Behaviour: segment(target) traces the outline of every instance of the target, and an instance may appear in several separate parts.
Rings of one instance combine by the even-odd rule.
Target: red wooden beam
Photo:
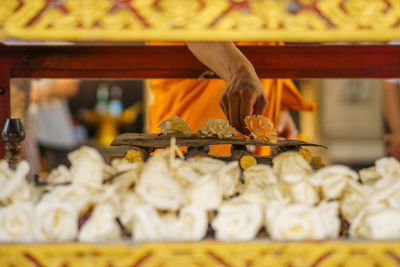
[[[0,67],[9,69],[11,77],[38,78],[176,78],[197,78],[207,69],[190,52],[185,46],[12,46],[0,46]],[[241,46],[239,47],[254,65],[259,76],[263,78],[377,78],[400,77],[400,46],[382,45],[323,46],[319,45],[291,45],[287,46]]]

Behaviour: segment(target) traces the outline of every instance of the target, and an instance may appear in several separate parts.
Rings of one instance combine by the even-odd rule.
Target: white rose
[[[212,222],[212,226],[216,233],[216,239],[221,240],[229,241],[242,240],[250,240],[254,239],[262,226],[262,222],[263,216],[261,207],[253,203],[237,201],[238,202],[229,202],[225,203],[218,209],[218,213],[216,217]]]
[[[48,176],[47,175],[46,181],[51,184],[58,183],[64,183],[71,182],[72,180],[72,176],[68,168],[64,165],[59,165],[58,167],[52,170]]]
[[[85,187],[97,189],[102,187],[103,179],[103,170],[105,167],[104,161],[102,157],[96,149],[85,146],[68,154],[68,158],[71,162],[71,166],[70,170],[74,184],[80,185]]]
[[[329,202],[321,202],[318,207],[316,207],[317,211],[322,219],[322,223],[325,229],[325,238],[329,238],[333,239],[338,237],[341,225],[341,221],[338,217],[339,203],[335,201],[331,201]]]
[[[29,202],[18,202],[10,205],[6,207],[0,208],[0,241],[5,242],[15,241],[24,242],[28,242],[33,240],[32,223],[33,225],[33,211],[34,207],[33,203]]]
[[[235,129],[230,127],[229,121],[219,118],[209,118],[204,122],[204,126],[203,128],[199,126],[200,132],[205,135],[208,136],[217,136],[221,139],[231,137],[235,135]]]
[[[375,183],[373,187],[374,190],[372,194],[369,196],[368,201],[371,203],[380,203],[397,208],[400,208],[400,179],[382,179]]]
[[[359,213],[350,226],[350,237],[355,238],[382,239],[396,239],[400,238],[400,210],[388,207],[384,205],[369,205]]]
[[[187,187],[188,186],[192,183],[200,178],[202,176],[198,172],[193,169],[189,163],[183,160],[177,159],[172,162],[171,163],[171,171],[172,175],[177,182],[183,187]]]
[[[376,171],[379,175],[385,179],[396,178],[400,178],[400,162],[393,157],[385,157],[375,161]]]
[[[185,121],[178,117],[179,116],[174,115],[174,116],[165,120],[157,126],[161,129],[163,134],[166,135],[183,134],[186,136],[190,136],[191,134],[191,130],[190,128]]]
[[[42,199],[40,203],[35,208],[33,230],[34,236],[36,241],[45,241],[49,242],[66,241],[72,241],[77,237],[78,229],[78,209],[69,203],[64,203],[56,201],[50,201],[51,198],[46,199]]]
[[[115,173],[123,172],[132,170],[140,172],[144,166],[143,162],[136,162],[132,163],[123,158],[121,159],[115,159],[111,162],[111,166]]]
[[[290,196],[293,202],[296,203],[312,206],[318,203],[320,199],[319,195],[319,191],[317,187],[308,182],[297,182],[299,183],[289,185]]]
[[[168,164],[169,163],[170,151],[165,150],[157,153],[149,159],[143,171],[139,182],[135,189],[138,194],[148,203],[159,209],[172,210],[176,210],[181,206],[183,199],[183,193],[182,188],[180,185],[171,175]]]
[[[338,235],[340,222],[337,216],[336,217],[331,214],[334,212],[327,212],[325,208],[313,207],[299,204],[287,205],[281,202],[271,202],[266,209],[266,226],[272,238],[279,240],[320,240]],[[333,226],[331,227],[325,225],[328,219]],[[321,217],[323,216],[327,216],[328,213],[330,219]],[[336,206],[336,216],[337,214],[337,203]],[[327,205],[332,205],[328,203]]]
[[[9,178],[12,177],[13,173],[13,170],[9,168],[9,165],[7,161],[5,160],[0,160],[0,186],[2,187]]]
[[[285,152],[280,154],[273,159],[273,170],[275,174],[277,174],[280,179],[288,183],[296,183],[300,181],[309,176],[313,172],[310,166],[301,154],[295,152],[289,151],[291,152]]]
[[[83,215],[91,206],[95,200],[95,193],[88,189],[84,187],[77,185],[69,185],[65,186],[56,186],[45,196],[52,199],[55,201],[58,201],[64,203],[68,203],[74,206],[78,210],[80,215]]]
[[[212,175],[206,175],[201,178],[193,183],[186,189],[185,194],[187,203],[191,204],[195,204],[200,206],[204,206],[208,210],[217,209],[221,205],[223,196],[222,195],[222,191],[219,186],[217,178]]]
[[[166,231],[162,221],[155,208],[151,206],[146,204],[147,205],[140,205],[134,208],[134,214],[133,233],[132,238],[136,241],[157,241],[164,240],[166,235]]]
[[[258,164],[250,167],[246,169],[243,173],[246,191],[252,191],[263,190],[267,187],[271,185],[276,185],[278,182],[278,180],[270,166],[262,164]]]
[[[327,167],[323,168],[314,173],[310,180],[320,180],[322,184],[322,191],[323,199],[337,199],[341,197],[347,185],[350,180],[357,181],[358,179],[358,174],[347,166],[337,165]]]
[[[101,193],[99,193],[95,196],[94,201],[95,202],[99,205],[108,204],[112,206],[114,211],[117,213],[116,217],[121,215],[122,213],[122,207],[121,203],[123,202],[123,199],[128,192],[125,187],[121,184],[110,184],[112,185],[103,186]]]
[[[124,197],[122,203],[122,213],[120,216],[121,222],[131,233],[133,230],[133,226],[134,216],[133,212],[135,207],[139,205],[145,204],[145,203],[137,193],[133,192],[128,192]]]
[[[365,168],[360,170],[359,172],[360,180],[361,180],[363,184],[370,185],[372,185],[382,177],[376,172],[376,168],[374,165],[373,167]]]
[[[207,232],[208,226],[208,217],[206,209],[204,207],[196,205],[188,205],[181,209],[179,213],[177,232],[179,234],[176,236],[178,240],[189,241],[199,241],[204,238]]]
[[[96,206],[89,219],[82,227],[79,234],[79,241],[84,242],[114,241],[119,239],[121,236],[121,229],[116,220],[117,215],[115,210],[113,206],[107,203]]]
[[[17,166],[15,172],[10,172],[11,175],[0,189],[0,202],[6,204],[29,200],[32,196],[30,188],[28,182],[26,181],[26,177],[29,172],[30,167],[27,161],[21,161]]]
[[[342,198],[340,202],[340,210],[344,218],[345,218],[350,224],[359,212],[361,210],[368,204],[368,199],[372,193],[372,188],[364,185],[362,185],[355,181],[349,181],[348,185],[345,190]]]
[[[214,173],[216,173],[226,164],[224,161],[215,159],[208,157],[201,157],[199,158],[190,158],[186,161],[190,166],[193,170],[202,175],[206,175]]]
[[[226,197],[233,196],[236,191],[236,189],[240,181],[240,175],[241,173],[238,161],[232,161],[223,166],[218,173],[218,180],[219,186],[223,193],[223,196]]]

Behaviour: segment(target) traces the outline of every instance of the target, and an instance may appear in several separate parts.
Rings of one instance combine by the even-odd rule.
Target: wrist
[[[256,73],[254,68],[251,63],[247,61],[240,64],[235,64],[230,67],[228,72],[228,76],[226,82],[229,82],[240,77],[241,78],[246,77],[253,78],[257,78],[258,80],[258,77]]]

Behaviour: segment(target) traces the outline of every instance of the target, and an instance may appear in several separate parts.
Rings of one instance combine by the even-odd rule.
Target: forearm
[[[248,60],[234,44],[233,42],[185,42],[190,50],[196,57],[196,58],[213,71],[221,78],[228,82],[232,80],[239,72],[247,72],[252,75],[257,76],[254,69],[252,65]]]
[[[397,84],[384,81],[384,102],[385,116],[389,126],[391,132],[394,133],[400,133],[400,90],[397,86]]]

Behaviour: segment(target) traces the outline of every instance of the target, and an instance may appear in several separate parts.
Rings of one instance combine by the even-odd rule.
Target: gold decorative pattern
[[[68,244],[40,244],[36,245],[20,244],[8,244],[0,245],[0,262],[2,267],[20,266],[29,267],[66,266],[70,267],[81,266],[111,266],[115,267],[138,266],[219,266],[223,267],[236,266],[312,266],[316,267],[329,266],[361,266],[366,267],[371,266],[400,266],[400,242],[348,242],[344,241],[284,243],[261,241],[241,243],[227,243],[212,241],[206,241],[195,243],[159,243],[98,245],[74,243]]]
[[[1,0],[0,17],[0,38],[43,39],[81,41],[97,41],[208,40],[265,41],[387,41],[400,39],[400,0],[184,0],[21,0]]]

